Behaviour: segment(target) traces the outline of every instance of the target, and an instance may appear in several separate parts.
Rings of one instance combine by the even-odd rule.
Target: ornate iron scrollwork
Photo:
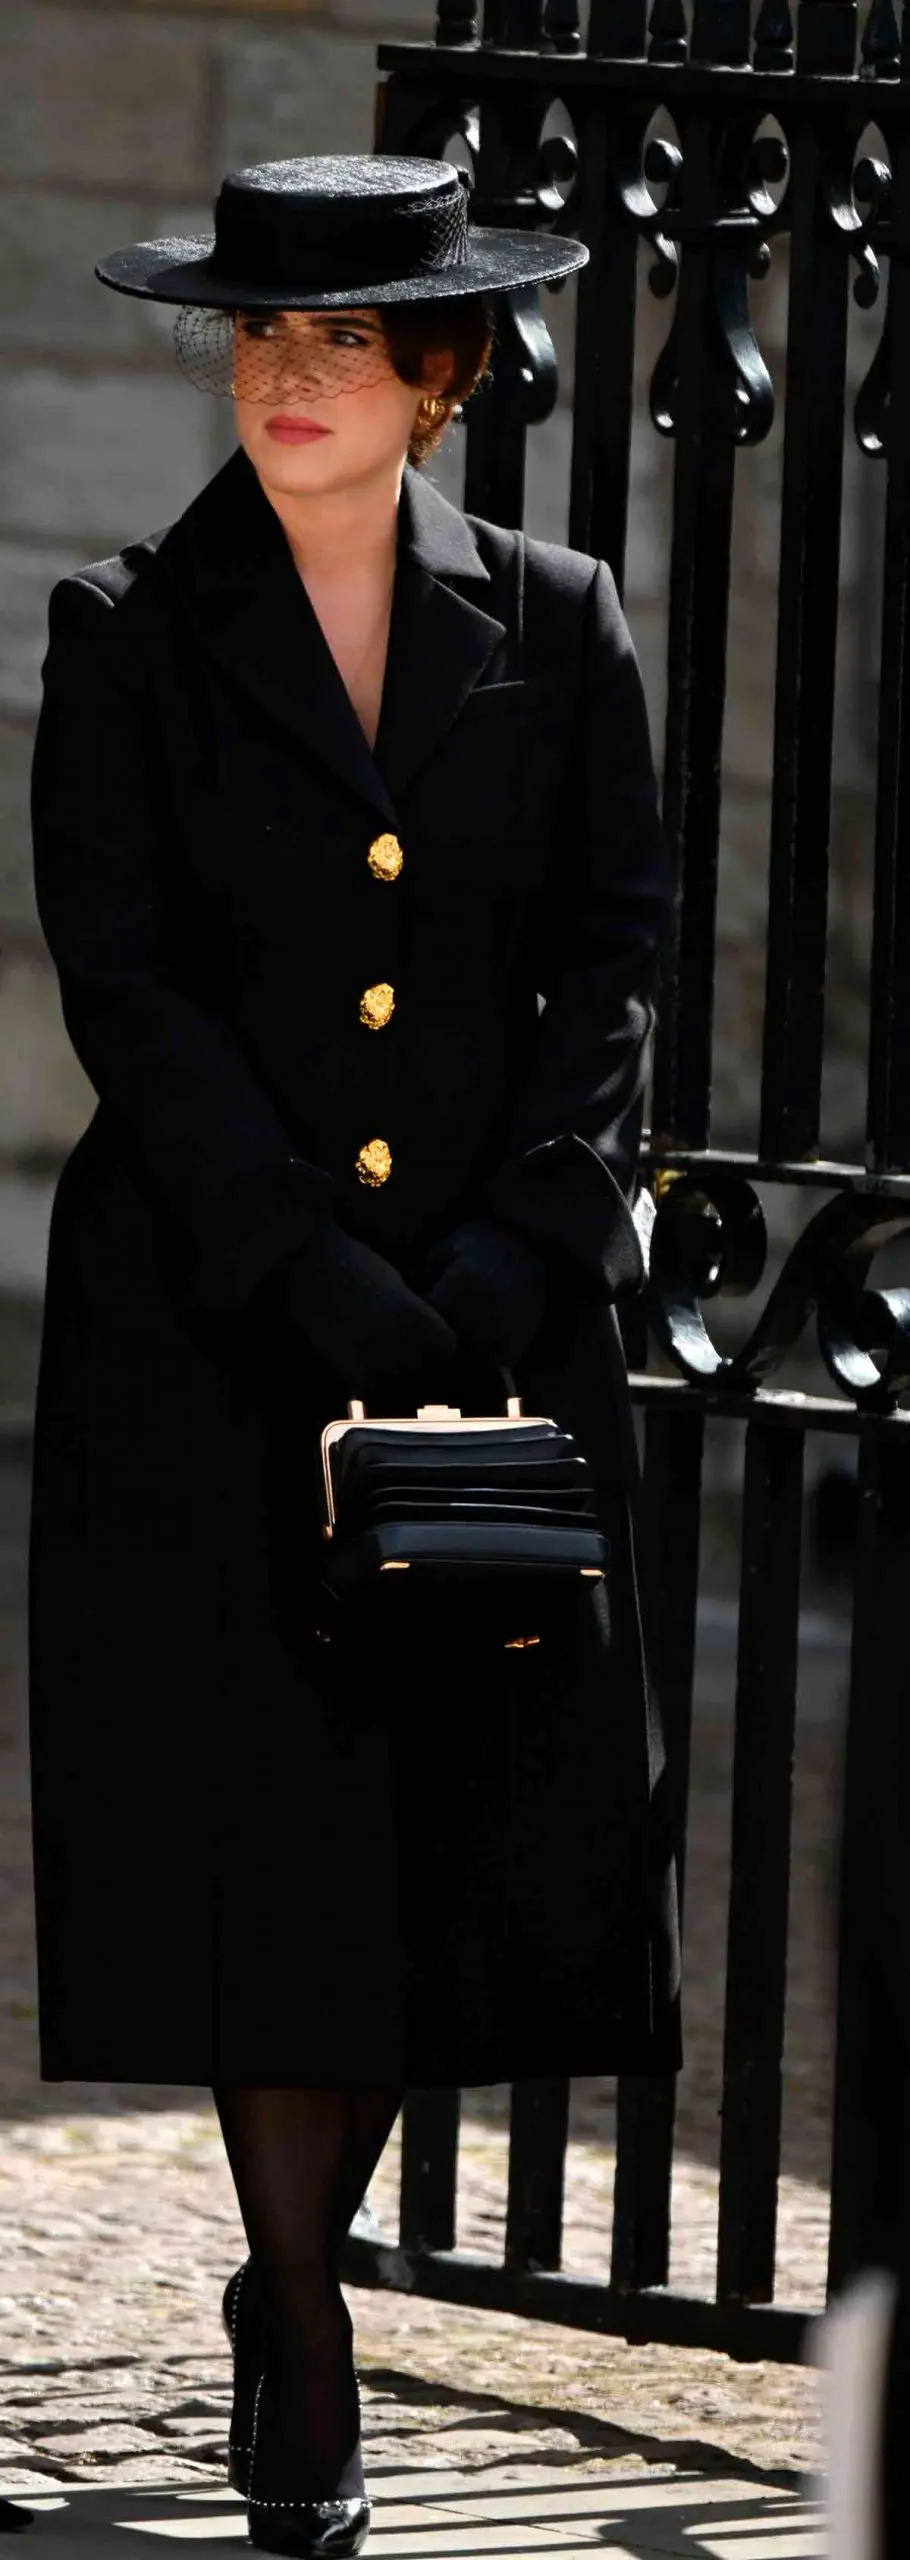
[[[498,319],[495,361],[497,383],[507,385],[524,427],[539,423],[551,414],[558,396],[558,369],[556,352],[541,309],[538,286],[526,286],[513,291]]]
[[[854,300],[863,308],[872,308],[880,290],[880,267],[872,243],[874,234],[880,233],[889,213],[892,183],[890,166],[871,154],[854,163],[852,137],[841,137],[839,149],[832,151],[826,188],[828,215],[859,269],[853,285]],[[863,214],[858,209],[861,204],[868,208]]]
[[[539,144],[539,165],[535,192],[541,221],[552,234],[576,237],[576,212],[578,200],[579,155],[576,137],[563,131],[555,131],[549,134],[542,133]],[[554,291],[563,291],[565,279],[560,279],[547,289]],[[565,196],[559,192],[562,183],[566,188]]]
[[[865,217],[849,228],[851,253],[857,256],[861,269],[854,282],[854,300],[865,309],[875,304],[880,288],[880,265],[870,235],[880,241],[891,212],[892,174],[887,164],[871,154],[857,162],[852,175],[852,194],[857,203],[868,207]],[[854,431],[861,450],[871,458],[882,458],[886,452],[893,358],[893,308],[889,283],[884,322],[878,346],[854,400]]]
[[[787,176],[789,163],[782,138],[758,132],[756,116],[732,120],[711,156],[709,201],[696,213],[687,201],[685,147],[660,136],[650,137],[635,157],[627,136],[614,178],[623,211],[656,252],[648,283],[657,296],[669,295],[677,279],[682,246],[711,244],[710,309],[713,339],[731,386],[730,428],[736,443],[755,444],[767,436],[774,417],[774,387],[753,329],[748,298],[748,279],[760,280],[769,270],[771,233],[785,226],[786,214],[769,189],[772,182]],[[673,436],[676,431],[679,342],[676,315],[654,369],[650,397],[651,415],[660,433]],[[658,207],[648,189],[656,184],[667,187],[664,202]]]
[[[692,1383],[742,1391],[758,1388],[792,1349],[814,1315],[820,1351],[834,1383],[859,1406],[888,1409],[910,1388],[910,1289],[868,1289],[865,1284],[876,1254],[896,1237],[910,1233],[910,1206],[879,1192],[845,1188],[815,1214],[787,1256],[762,1311],[745,1344],[731,1357],[720,1352],[711,1338],[702,1310],[703,1302],[720,1295],[750,1296],[762,1280],[767,1258],[767,1233],[763,1209],[752,1183],[742,1176],[702,1170],[656,1176],[657,1208],[650,1244],[649,1316],[656,1337],[682,1375]]]
[[[870,366],[857,391],[854,407],[854,431],[861,450],[871,458],[883,458],[887,450],[887,430],[890,411],[893,355],[893,309],[889,284],[889,292],[881,336]]]

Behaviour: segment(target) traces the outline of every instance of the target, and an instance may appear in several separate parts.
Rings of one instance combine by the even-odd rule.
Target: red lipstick
[[[284,413],[276,413],[267,423],[267,432],[278,440],[290,443],[308,443],[326,435],[331,431],[314,421]]]

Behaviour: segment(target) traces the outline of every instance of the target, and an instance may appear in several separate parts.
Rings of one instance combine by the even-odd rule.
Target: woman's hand
[[[463,1222],[431,1255],[429,1269],[437,1275],[427,1294],[428,1303],[454,1331],[460,1348],[490,1354],[508,1369],[527,1349],[542,1321],[546,1303],[546,1273],[542,1258],[517,1233],[493,1220]]]
[[[346,1382],[351,1392],[360,1392],[377,1377],[415,1376],[455,1353],[455,1337],[444,1315],[412,1292],[390,1262],[329,1220],[312,1244],[296,1256],[288,1271],[286,1291],[290,1312],[322,1359]]]

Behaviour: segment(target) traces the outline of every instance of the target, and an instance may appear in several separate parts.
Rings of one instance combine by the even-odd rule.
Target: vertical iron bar
[[[495,379],[482,385],[467,409],[465,436],[466,451],[464,489],[464,506],[466,511],[508,528],[520,527],[524,517],[525,496],[526,432],[509,387],[498,384]]]
[[[798,17],[797,68],[800,73],[826,73],[841,77],[849,77],[855,69],[857,14],[856,0],[799,0]]]
[[[619,215],[610,169],[620,150],[627,160],[644,130],[641,114],[608,113],[598,107],[586,117],[580,137],[581,171],[580,223],[591,257],[578,277],[573,432],[570,492],[569,542],[608,561],[622,598],[628,511],[634,368],[638,241],[633,224]]]
[[[732,67],[740,67],[748,64],[750,43],[750,0],[694,0],[690,54],[690,60]]]
[[[481,35],[484,47],[498,49],[503,45],[506,0],[483,0]]]
[[[809,111],[792,135],[790,192],[793,202],[779,590],[760,1151],[767,1158],[809,1155],[817,1150],[820,1112],[840,547],[848,276],[844,244],[824,203],[825,189],[835,179],[826,144]],[[801,0],[806,5],[838,8],[841,0]]]
[[[786,1988],[792,1784],[797,1681],[804,1434],[774,1433],[757,1420],[748,1425],[745,1457],[723,2083],[717,2299],[759,2302],[773,2300]]]
[[[888,286],[891,358],[886,428],[887,489],[880,669],[879,739],[870,1023],[868,1158],[875,1170],[910,1163],[910,866],[906,857],[910,831],[910,264],[902,258],[892,260]],[[910,133],[906,129],[892,141],[893,229],[906,238],[910,224]],[[910,5],[904,9],[905,79],[910,78]]]
[[[527,424],[520,372],[511,361],[507,319],[503,332],[503,356],[497,366],[495,352],[491,379],[482,385],[467,409],[464,508],[504,527],[520,527],[524,514]],[[531,186],[537,169],[541,112],[541,98],[530,79],[520,87],[485,94],[481,102],[473,219],[480,223],[527,225]]]
[[[644,1609],[654,1681],[666,1733],[672,1827],[677,1846],[680,1924],[683,1912],[699,1557],[700,1502],[705,1413],[695,1405],[681,1414],[650,1409],[646,1417],[641,1539],[639,1543]],[[662,2285],[668,2281],[672,2160],[676,2081],[672,2077],[648,2080],[623,2078],[617,2093],[617,2150],[611,2278],[621,2286]]]
[[[910,2082],[905,2037],[908,1995],[908,1959],[904,1912],[908,1830],[907,1587],[910,1546],[910,1453],[902,1445],[865,1439],[861,1444],[849,1709],[841,1778],[841,1853],[835,2089],[829,2283],[835,2291],[865,2263],[896,2264],[898,2229],[905,2221],[910,2133]]]
[[[734,460],[732,384],[720,354],[712,308],[715,131],[708,111],[698,108],[686,124],[682,176],[684,220],[706,234],[683,247],[674,327],[678,358],[675,416],[676,452],[668,652],[668,694],[664,780],[664,819],[679,875],[680,895],[673,935],[666,951],[654,1077],[653,1128],[656,1141],[703,1147],[709,1138],[721,755],[725,692]]]
[[[544,0],[505,0],[500,43],[508,47],[539,51],[543,41],[543,22]]]
[[[555,2270],[561,2262],[564,2185],[570,2086],[568,2079],[525,2080],[513,2084],[511,2095],[509,2161],[505,2256],[507,2266],[526,2269]]]
[[[403,2112],[400,2196],[400,2238],[403,2248],[449,2250],[455,2246],[457,2169],[460,2122],[460,2091],[456,2089],[411,2090],[406,2098]]]
[[[587,50],[590,57],[623,58],[643,58],[646,50],[647,32],[647,0],[590,0]]]

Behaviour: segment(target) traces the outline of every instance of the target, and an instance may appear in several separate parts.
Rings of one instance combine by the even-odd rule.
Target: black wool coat
[[[36,893],[70,1036],[99,1099],[54,1194],[37,1407],[30,1563],[31,1711],[43,2076],[200,2083],[468,2083],[550,2073],[674,2068],[678,2061],[676,1912],[659,1733],[645,1674],[630,1509],[634,1444],[612,1297],[641,1278],[632,1202],[657,953],[671,899],[639,673],[609,570],[589,557],[466,518],[406,467],[388,657],[376,751],[369,750],[269,500],[240,448],[174,524],[55,585],[32,773]],[[549,1312],[518,1380],[528,1408],[572,1421],[594,1465],[613,1561],[609,1587],[585,1585],[571,1605],[528,1595],[537,1646],[508,1648],[499,1604],[383,1591],[333,1616],[322,1590],[315,1442],[360,1383],[324,1371],[285,1310],[284,1281],[330,1199],[340,1220],[421,1283],[427,1251],[465,1214],[499,1215],[537,1239],[550,1275]]]

